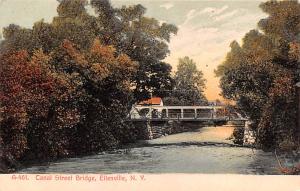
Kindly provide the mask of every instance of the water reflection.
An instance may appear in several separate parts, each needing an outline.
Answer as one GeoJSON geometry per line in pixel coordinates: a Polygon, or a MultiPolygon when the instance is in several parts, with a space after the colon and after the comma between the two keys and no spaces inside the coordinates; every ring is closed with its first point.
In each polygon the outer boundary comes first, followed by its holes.
{"type": "Polygon", "coordinates": [[[56,162],[47,165],[30,167],[21,171],[21,173],[135,173],[206,173],[237,174],[278,174],[277,165],[276,161],[272,153],[268,153],[258,150],[254,150],[250,148],[236,147],[227,139],[232,133],[233,127],[227,126],[222,127],[205,127],[193,132],[184,133],[168,136],[153,140],[140,143],[135,145],[129,149],[122,149],[111,152],[107,152],[96,155],[79,158],[74,158],[56,162]]]}

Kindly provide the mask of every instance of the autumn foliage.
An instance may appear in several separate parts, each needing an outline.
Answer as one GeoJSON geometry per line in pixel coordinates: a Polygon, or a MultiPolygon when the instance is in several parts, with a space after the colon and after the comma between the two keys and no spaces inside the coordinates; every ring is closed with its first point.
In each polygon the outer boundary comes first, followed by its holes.
{"type": "Polygon", "coordinates": [[[257,146],[267,150],[272,150],[276,149],[289,151],[294,150],[299,146],[299,135],[297,135],[297,112],[298,105],[295,85],[299,80],[300,48],[299,44],[300,4],[296,1],[268,1],[259,6],[268,15],[266,19],[261,19],[258,24],[259,30],[250,30],[244,37],[241,45],[235,41],[231,43],[231,50],[227,55],[226,59],[218,68],[216,73],[221,79],[221,86],[224,97],[235,101],[240,109],[252,122],[252,128],[256,134],[256,140],[257,146]]]}
{"type": "Polygon", "coordinates": [[[1,55],[1,73],[0,80],[1,86],[0,97],[1,107],[0,136],[2,152],[1,159],[5,161],[42,160],[47,160],[107,149],[117,145],[122,141],[130,140],[134,137],[121,137],[127,126],[116,118],[124,119],[127,109],[126,104],[130,91],[130,78],[137,69],[137,65],[125,54],[117,55],[113,46],[103,46],[97,38],[88,52],[75,49],[75,45],[66,39],[56,51],[47,55],[41,50],[35,50],[31,56],[26,50],[11,52],[1,55]],[[59,65],[55,65],[59,59],[63,59],[59,65]],[[112,107],[104,107],[108,104],[112,107]]]}
{"type": "Polygon", "coordinates": [[[48,64],[50,58],[38,50],[31,56],[25,51],[12,52],[1,56],[1,64],[2,62],[0,82],[1,81],[1,117],[1,132],[4,150],[6,150],[6,153],[16,159],[22,158],[26,152],[30,151],[32,145],[31,132],[36,132],[36,136],[42,136],[47,139],[38,144],[49,150],[49,155],[58,155],[63,154],[67,151],[63,147],[65,140],[58,137],[50,143],[50,141],[54,136],[53,131],[57,130],[61,131],[65,128],[70,128],[78,122],[79,116],[76,108],[67,107],[62,104],[71,100],[72,85],[61,75],[51,70],[48,64]],[[34,125],[38,120],[38,128],[34,125]],[[52,154],[50,151],[51,146],[52,154]]]}
{"type": "Polygon", "coordinates": [[[134,141],[137,136],[137,131],[126,120],[132,104],[149,96],[150,89],[158,95],[160,89],[171,89],[171,66],[163,61],[169,52],[168,43],[172,34],[176,34],[177,27],[145,16],[146,9],[140,5],[135,5],[119,8],[113,8],[109,1],[88,0],[61,0],[57,8],[57,14],[49,24],[41,20],[34,23],[32,28],[26,28],[13,24],[3,28],[3,39],[0,43],[0,66],[1,72],[0,81],[1,85],[0,92],[0,172],[4,163],[11,167],[23,162],[38,160],[46,161],[69,156],[88,154],[114,148],[126,143],[134,141]],[[95,14],[89,14],[86,8],[88,1],[95,14]]]}

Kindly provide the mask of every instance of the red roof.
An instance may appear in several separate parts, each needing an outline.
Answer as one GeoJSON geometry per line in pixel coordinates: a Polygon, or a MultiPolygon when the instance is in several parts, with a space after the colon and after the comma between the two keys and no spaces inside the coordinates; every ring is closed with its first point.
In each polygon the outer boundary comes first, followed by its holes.
{"type": "Polygon", "coordinates": [[[138,104],[140,105],[160,105],[162,101],[163,100],[159,97],[153,97],[153,98],[146,100],[143,101],[138,104]]]}

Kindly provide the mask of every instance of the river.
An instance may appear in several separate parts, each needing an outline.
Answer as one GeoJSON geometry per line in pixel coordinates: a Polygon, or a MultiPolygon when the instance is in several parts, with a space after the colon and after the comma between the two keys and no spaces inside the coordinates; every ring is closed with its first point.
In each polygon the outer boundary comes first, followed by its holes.
{"type": "Polygon", "coordinates": [[[279,174],[277,166],[277,162],[273,154],[259,150],[243,147],[234,146],[228,138],[232,134],[233,126],[220,126],[218,127],[206,127],[200,128],[195,131],[171,135],[148,141],[144,141],[133,145],[126,149],[121,149],[110,152],[103,152],[96,155],[77,158],[66,159],[42,165],[29,167],[20,171],[19,173],[88,173],[178,173],[237,174],[279,174]]]}

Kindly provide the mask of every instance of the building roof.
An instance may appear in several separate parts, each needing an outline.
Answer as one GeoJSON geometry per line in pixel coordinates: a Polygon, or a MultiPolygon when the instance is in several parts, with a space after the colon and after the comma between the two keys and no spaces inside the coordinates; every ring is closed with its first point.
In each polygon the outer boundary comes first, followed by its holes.
{"type": "Polygon", "coordinates": [[[153,98],[146,100],[143,101],[138,104],[140,105],[160,105],[162,101],[163,100],[159,97],[153,97],[153,98]]]}

